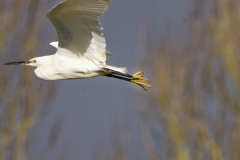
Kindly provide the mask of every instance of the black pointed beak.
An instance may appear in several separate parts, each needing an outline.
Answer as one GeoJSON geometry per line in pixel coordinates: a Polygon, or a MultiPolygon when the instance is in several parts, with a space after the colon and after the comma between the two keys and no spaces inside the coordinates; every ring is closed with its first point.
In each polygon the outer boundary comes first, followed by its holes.
{"type": "Polygon", "coordinates": [[[12,62],[6,63],[3,65],[15,65],[28,64],[32,62],[29,61],[18,61],[16,62],[12,62]]]}

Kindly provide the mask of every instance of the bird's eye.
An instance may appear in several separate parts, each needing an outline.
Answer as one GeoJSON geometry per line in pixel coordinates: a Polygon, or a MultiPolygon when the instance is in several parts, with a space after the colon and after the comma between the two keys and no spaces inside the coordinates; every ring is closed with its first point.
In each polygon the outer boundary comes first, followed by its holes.
{"type": "Polygon", "coordinates": [[[34,60],[33,59],[33,63],[36,63],[38,61],[34,60]]]}

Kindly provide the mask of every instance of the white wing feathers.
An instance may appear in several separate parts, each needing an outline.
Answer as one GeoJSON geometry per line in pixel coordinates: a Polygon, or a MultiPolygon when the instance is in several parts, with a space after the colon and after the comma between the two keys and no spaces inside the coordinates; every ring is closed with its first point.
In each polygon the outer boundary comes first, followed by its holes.
{"type": "Polygon", "coordinates": [[[55,47],[59,46],[57,54],[64,54],[67,56],[74,56],[79,57],[84,56],[90,59],[96,63],[105,63],[106,57],[106,47],[105,38],[103,34],[103,28],[99,21],[99,17],[104,13],[108,6],[109,0],[66,0],[55,7],[48,13],[48,17],[53,24],[58,34],[59,44],[56,42],[52,42],[51,45],[55,47]],[[61,49],[65,49],[71,52],[62,52],[61,49]],[[72,55],[68,55],[71,53],[72,51],[72,55]]]}
{"type": "MultiPolygon", "coordinates": [[[[51,42],[50,45],[57,49],[58,49],[58,42],[57,41],[55,42],[51,42]]],[[[106,56],[112,56],[111,52],[107,50],[106,49],[106,54],[105,52],[106,56]]]]}

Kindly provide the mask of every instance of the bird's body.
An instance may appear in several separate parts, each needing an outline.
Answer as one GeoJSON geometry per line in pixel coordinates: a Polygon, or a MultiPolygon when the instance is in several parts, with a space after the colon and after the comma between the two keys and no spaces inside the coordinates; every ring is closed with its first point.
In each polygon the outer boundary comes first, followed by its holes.
{"type": "Polygon", "coordinates": [[[105,63],[107,55],[111,55],[106,49],[106,45],[105,38],[103,34],[103,28],[99,21],[99,17],[103,15],[108,6],[109,0],[65,0],[49,11],[48,16],[57,31],[59,42],[52,42],[51,45],[57,48],[57,52],[52,55],[34,58],[28,61],[12,62],[6,64],[6,65],[21,64],[38,67],[34,71],[37,77],[46,80],[80,79],[100,76],[104,76],[116,78],[132,82],[138,84],[146,90],[146,88],[151,86],[142,82],[151,82],[146,78],[142,78],[143,72],[138,72],[133,75],[126,74],[126,69],[117,67],[109,66],[105,63]]]}
{"type": "Polygon", "coordinates": [[[89,60],[85,59],[75,59],[73,58],[60,55],[51,55],[49,56],[41,57],[37,60],[40,60],[42,57],[46,63],[37,67],[34,71],[37,76],[38,77],[45,80],[52,80],[71,79],[79,79],[100,76],[101,72],[99,72],[101,68],[89,60]]]}
{"type": "Polygon", "coordinates": [[[79,79],[95,77],[105,75],[104,69],[106,68],[113,69],[120,72],[124,73],[125,68],[120,68],[104,65],[106,64],[96,64],[90,60],[85,58],[77,58],[65,56],[63,55],[56,54],[52,55],[40,57],[35,58],[37,62],[41,62],[34,71],[37,77],[38,77],[45,80],[53,80],[74,79],[79,79]]]}

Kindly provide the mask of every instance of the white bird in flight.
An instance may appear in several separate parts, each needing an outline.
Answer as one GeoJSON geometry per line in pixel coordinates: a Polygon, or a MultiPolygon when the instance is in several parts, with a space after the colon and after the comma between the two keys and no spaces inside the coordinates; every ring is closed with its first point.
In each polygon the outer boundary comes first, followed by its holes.
{"type": "Polygon", "coordinates": [[[98,18],[103,15],[107,8],[110,0],[65,0],[48,12],[48,17],[56,29],[59,41],[50,43],[53,46],[57,48],[57,52],[55,54],[46,56],[38,57],[26,61],[10,62],[4,65],[19,65],[19,64],[37,67],[34,71],[37,77],[46,80],[80,79],[101,76],[106,76],[128,81],[137,84],[146,90],[147,88],[151,88],[149,79],[143,77],[143,72],[138,72],[132,75],[126,73],[126,68],[122,68],[110,66],[105,63],[107,55],[108,56],[112,54],[106,50],[106,45],[105,38],[103,34],[103,29],[98,18]]]}

